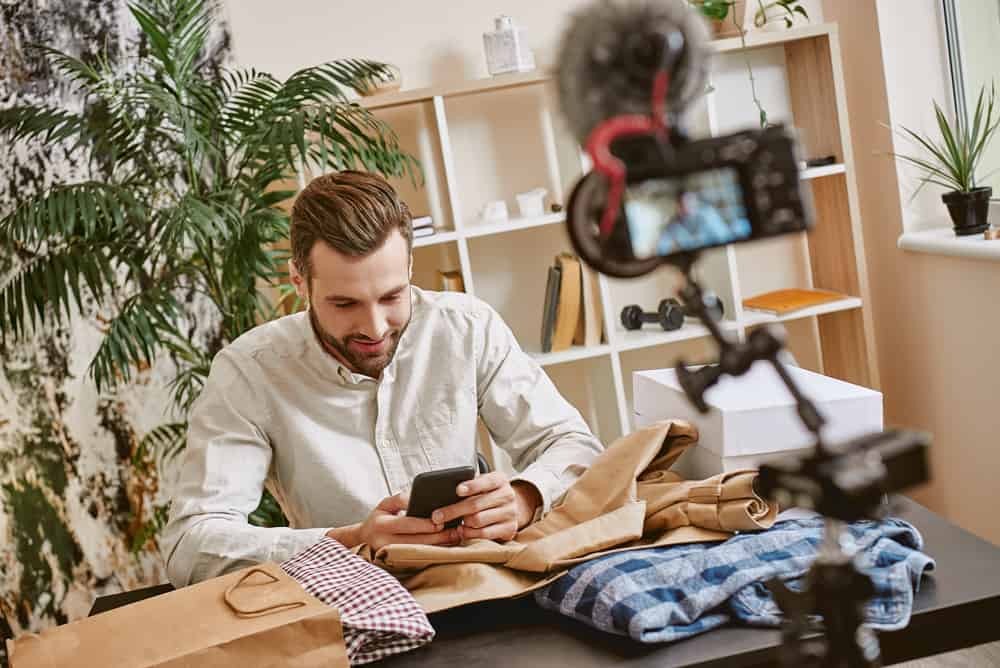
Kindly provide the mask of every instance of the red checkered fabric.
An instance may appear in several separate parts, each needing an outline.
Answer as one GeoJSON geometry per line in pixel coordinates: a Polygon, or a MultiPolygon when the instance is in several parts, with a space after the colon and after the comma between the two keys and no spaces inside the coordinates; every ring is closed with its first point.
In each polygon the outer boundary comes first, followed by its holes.
{"type": "Polygon", "coordinates": [[[337,609],[341,618],[348,658],[353,666],[368,663],[416,648],[431,641],[435,632],[428,619],[413,597],[394,577],[352,553],[336,540],[327,537],[280,564],[283,570],[302,585],[304,589],[321,601],[337,609]]]}

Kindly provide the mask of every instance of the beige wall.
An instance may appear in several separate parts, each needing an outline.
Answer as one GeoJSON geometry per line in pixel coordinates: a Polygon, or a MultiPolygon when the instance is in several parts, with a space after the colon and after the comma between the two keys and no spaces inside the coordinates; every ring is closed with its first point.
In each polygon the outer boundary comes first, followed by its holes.
{"type": "Polygon", "coordinates": [[[963,527],[1000,544],[1000,513],[994,490],[1000,477],[1000,407],[997,402],[1000,385],[1000,355],[991,349],[1000,326],[1000,303],[994,295],[1000,284],[1000,263],[905,252],[895,246],[901,230],[949,224],[937,191],[926,189],[915,201],[908,201],[916,184],[911,171],[897,166],[883,154],[892,149],[892,137],[879,121],[929,130],[933,127],[930,99],[948,100],[947,62],[938,0],[825,0],[827,19],[840,22],[852,135],[859,188],[887,423],[925,429],[934,435],[931,457],[933,481],[913,496],[963,527]]]}
{"type": "MultiPolygon", "coordinates": [[[[1000,411],[995,390],[1000,389],[1000,354],[991,353],[992,334],[1000,330],[1000,309],[990,291],[1000,287],[1000,264],[908,253],[895,248],[904,220],[909,229],[941,224],[944,213],[938,193],[928,189],[910,204],[909,199],[915,185],[910,172],[900,171],[884,153],[892,149],[890,134],[878,121],[931,129],[930,99],[947,100],[946,61],[937,0],[824,0],[822,8],[810,1],[810,14],[840,22],[864,227],[887,422],[929,430],[936,436],[932,455],[934,481],[915,496],[967,528],[1000,544],[1000,518],[992,492],[1000,475],[1000,411]],[[888,84],[890,103],[882,93],[888,84]]],[[[553,44],[568,14],[585,0],[509,0],[381,2],[376,13],[364,3],[294,0],[294,8],[268,0],[229,0],[227,5],[238,63],[286,76],[297,68],[339,57],[368,57],[395,63],[404,69],[404,87],[411,88],[486,76],[481,37],[498,12],[508,13],[526,28],[539,61],[548,63],[553,44]]]]}

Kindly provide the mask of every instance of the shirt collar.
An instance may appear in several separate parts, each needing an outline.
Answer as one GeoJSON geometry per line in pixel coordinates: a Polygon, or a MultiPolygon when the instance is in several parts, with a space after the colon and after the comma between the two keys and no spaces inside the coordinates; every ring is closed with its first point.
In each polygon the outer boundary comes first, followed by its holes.
{"type": "Polygon", "coordinates": [[[306,343],[310,355],[323,375],[345,385],[357,385],[364,382],[391,382],[395,376],[400,359],[408,354],[414,332],[414,325],[420,320],[426,305],[426,300],[421,289],[411,284],[411,299],[412,309],[410,323],[401,337],[393,358],[383,371],[380,379],[376,380],[363,374],[355,373],[328,351],[315,332],[307,309],[303,314],[306,343]]]}

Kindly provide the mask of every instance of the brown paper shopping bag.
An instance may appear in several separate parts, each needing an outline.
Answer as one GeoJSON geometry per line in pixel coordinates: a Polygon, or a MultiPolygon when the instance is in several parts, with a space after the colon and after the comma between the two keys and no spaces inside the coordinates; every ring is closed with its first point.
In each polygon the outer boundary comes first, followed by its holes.
{"type": "Polygon", "coordinates": [[[68,666],[112,668],[245,668],[253,667],[338,668],[349,666],[338,612],[306,592],[276,564],[261,564],[56,628],[9,641],[11,668],[64,668],[68,666]]]}

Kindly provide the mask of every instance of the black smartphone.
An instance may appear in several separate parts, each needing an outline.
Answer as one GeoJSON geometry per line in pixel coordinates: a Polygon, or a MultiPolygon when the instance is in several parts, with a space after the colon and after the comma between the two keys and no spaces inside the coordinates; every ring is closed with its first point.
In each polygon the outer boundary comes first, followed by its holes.
{"type": "MultiPolygon", "coordinates": [[[[457,487],[460,483],[475,478],[475,468],[471,466],[460,466],[421,473],[414,478],[407,510],[407,516],[430,518],[435,510],[448,506],[460,501],[462,497],[457,494],[457,487]]],[[[445,528],[451,528],[458,526],[461,522],[461,518],[457,518],[446,523],[445,528]]]]}

